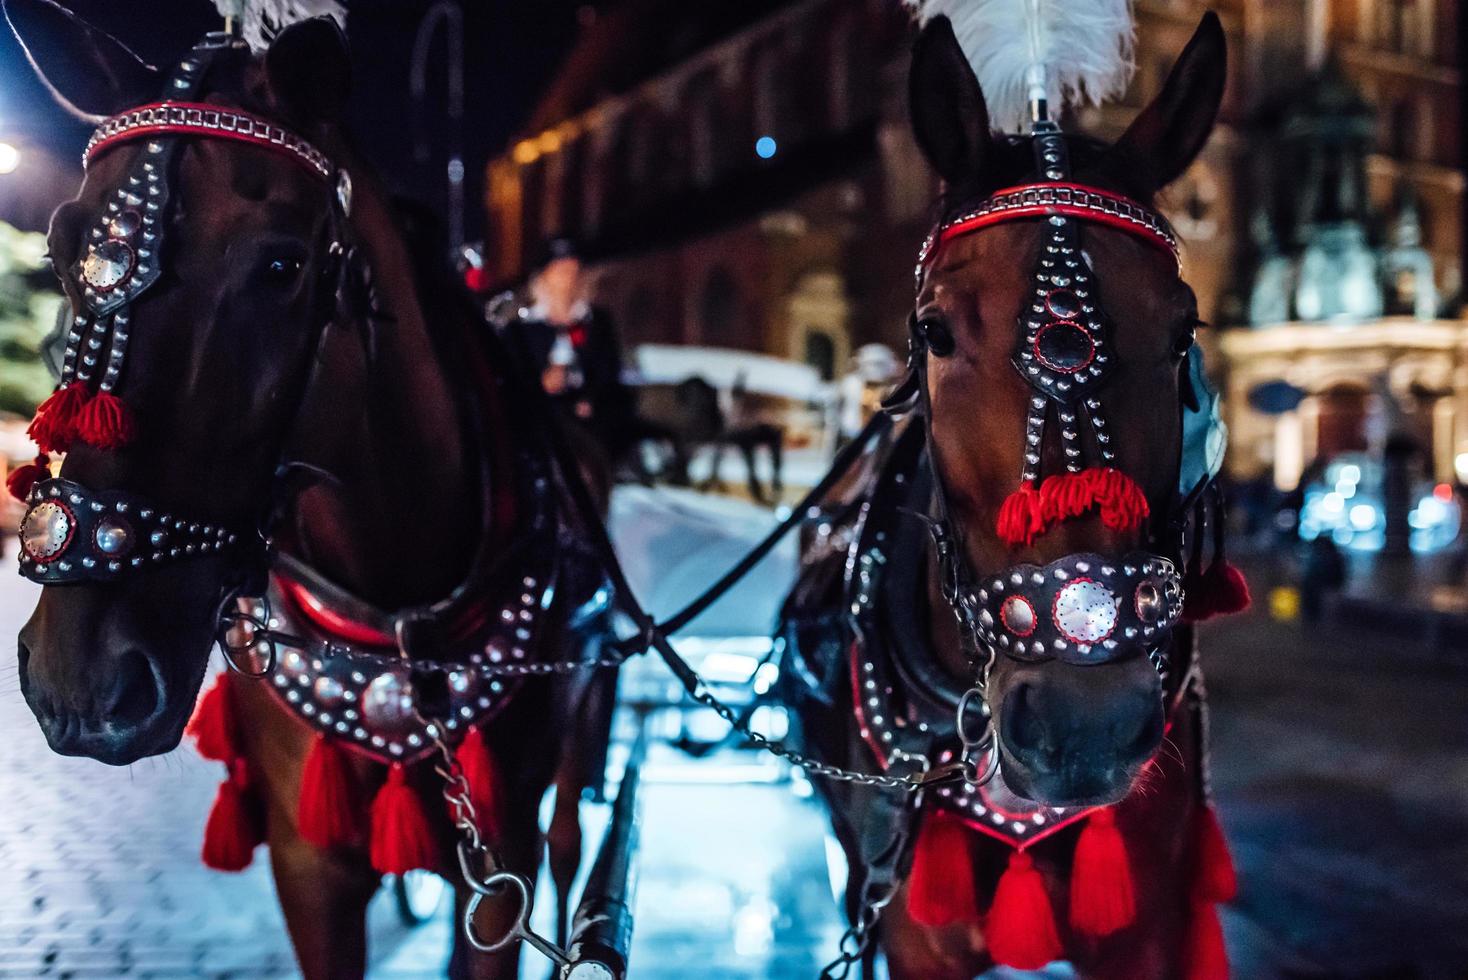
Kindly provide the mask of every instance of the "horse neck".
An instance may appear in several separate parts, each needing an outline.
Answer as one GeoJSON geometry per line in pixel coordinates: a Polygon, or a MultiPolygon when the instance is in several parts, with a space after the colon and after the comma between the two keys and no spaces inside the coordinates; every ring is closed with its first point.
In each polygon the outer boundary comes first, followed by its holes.
{"type": "Polygon", "coordinates": [[[301,556],[333,580],[382,608],[392,609],[442,598],[466,577],[481,543],[486,486],[485,450],[461,404],[468,372],[452,362],[472,355],[469,319],[451,303],[427,303],[433,288],[419,281],[409,246],[376,182],[359,167],[353,167],[352,233],[375,294],[373,321],[334,327],[323,348],[322,372],[313,383],[321,397],[322,431],[315,432],[316,455],[333,478],[310,487],[297,500],[294,538],[301,556]]]}

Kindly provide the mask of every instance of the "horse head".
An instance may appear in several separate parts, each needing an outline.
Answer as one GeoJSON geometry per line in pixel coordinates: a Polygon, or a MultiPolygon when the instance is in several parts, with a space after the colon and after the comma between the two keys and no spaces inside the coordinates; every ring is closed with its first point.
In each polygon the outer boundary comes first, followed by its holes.
{"type": "Polygon", "coordinates": [[[1038,129],[1034,138],[991,134],[984,94],[945,17],[932,20],[917,39],[911,71],[911,112],[918,143],[945,183],[941,221],[920,265],[913,331],[923,364],[934,467],[966,581],[975,631],[992,655],[984,695],[1005,783],[1029,799],[1055,806],[1102,804],[1122,798],[1162,743],[1165,715],[1158,657],[1182,599],[1166,555],[1175,557],[1184,365],[1199,322],[1195,296],[1181,277],[1169,230],[1149,205],[1155,193],[1181,174],[1205,144],[1220,104],[1225,78],[1224,37],[1215,15],[1206,16],[1157,97],[1113,145],[1038,129]]]}
{"type": "Polygon", "coordinates": [[[171,73],[154,71],[116,40],[46,0],[6,0],[6,16],[37,70],[65,107],[98,123],[80,192],[51,219],[48,252],[69,304],[68,354],[61,387],[39,413],[32,430],[44,450],[67,452],[60,479],[36,482],[22,529],[22,572],[46,586],[19,639],[19,677],[24,695],[54,751],[123,764],[176,746],[192,710],[224,604],[264,571],[262,532],[281,482],[277,475],[330,324],[343,321],[349,182],[318,147],[334,147],[350,79],[344,39],[329,19],[307,21],[283,30],[262,57],[225,35],[210,35],[171,73]]]}

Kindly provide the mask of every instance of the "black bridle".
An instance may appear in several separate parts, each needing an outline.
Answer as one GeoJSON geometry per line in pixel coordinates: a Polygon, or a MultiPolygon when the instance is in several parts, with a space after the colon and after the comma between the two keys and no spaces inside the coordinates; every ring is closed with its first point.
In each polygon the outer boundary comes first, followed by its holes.
{"type": "MultiPolygon", "coordinates": [[[[1183,590],[1176,557],[1144,552],[1113,556],[1085,553],[1066,555],[1043,566],[1020,564],[989,574],[975,574],[966,558],[942,476],[928,376],[929,357],[950,357],[956,346],[950,327],[941,319],[921,318],[915,313],[909,318],[909,374],[883,405],[889,414],[913,413],[921,418],[926,440],[925,456],[933,488],[930,513],[917,514],[929,531],[937,560],[942,596],[954,615],[974,684],[958,705],[957,730],[966,750],[961,764],[971,782],[985,782],[997,769],[988,692],[990,675],[998,654],[1029,663],[1053,659],[1084,666],[1112,662],[1144,648],[1157,671],[1167,675],[1164,651],[1183,612],[1183,590]]],[[[1070,183],[1065,140],[1054,123],[1040,122],[1030,137],[1037,175],[1035,183],[998,192],[937,227],[921,249],[915,280],[920,293],[939,243],[1005,221],[1043,216],[1043,241],[1025,308],[1020,312],[1012,365],[1030,388],[1021,478],[1030,487],[1040,479],[1047,421],[1059,420],[1066,474],[1082,474],[1086,452],[1078,421],[1088,418],[1101,465],[1109,467],[1116,457],[1098,394],[1111,375],[1111,324],[1096,296],[1094,278],[1081,251],[1081,224],[1092,221],[1134,233],[1176,256],[1176,242],[1165,220],[1150,210],[1112,193],[1070,183]]]]}
{"type": "MultiPolygon", "coordinates": [[[[195,102],[219,53],[245,45],[230,34],[209,33],[196,45],[168,78],[162,100],[104,120],[88,142],[83,164],[124,143],[146,143],[89,233],[86,249],[69,271],[80,292],[82,308],[72,315],[57,393],[73,389],[85,399],[113,398],[123,370],[133,306],[162,276],[178,157],[183,141],[194,138],[222,139],[267,148],[292,160],[327,186],[330,212],[328,262],[321,275],[334,286],[338,301],[350,294],[355,268],[347,221],[351,204],[351,179],[309,142],[268,120],[245,111],[195,102]]],[[[20,525],[20,574],[46,586],[110,580],[177,561],[222,555],[231,565],[219,608],[227,607],[234,595],[263,589],[270,530],[296,465],[281,460],[269,502],[254,526],[228,526],[195,519],[125,491],[93,491],[71,480],[56,478],[37,481],[26,496],[27,509],[20,525]]],[[[119,432],[117,441],[102,441],[98,448],[116,448],[126,441],[119,432]]],[[[324,312],[315,329],[323,330],[333,314],[324,312]]],[[[67,449],[63,442],[42,447],[67,449]]],[[[47,416],[43,405],[37,423],[47,416]]]]}

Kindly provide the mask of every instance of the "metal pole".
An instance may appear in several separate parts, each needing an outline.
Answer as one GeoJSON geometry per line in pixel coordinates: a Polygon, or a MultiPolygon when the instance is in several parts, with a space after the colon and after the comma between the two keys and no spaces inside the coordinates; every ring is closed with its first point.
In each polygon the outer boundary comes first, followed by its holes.
{"type": "Polygon", "coordinates": [[[620,785],[607,831],[589,875],[582,898],[573,918],[568,964],[562,970],[563,980],[625,980],[634,920],[635,864],[640,834],[640,812],[638,794],[647,741],[645,715],[639,712],[637,733],[620,785]]]}
{"type": "Polygon", "coordinates": [[[447,63],[447,114],[448,120],[446,177],[447,181],[447,217],[451,250],[456,256],[464,241],[464,187],[465,169],[462,144],[462,124],[464,112],[463,13],[455,0],[439,0],[425,14],[415,37],[410,73],[410,87],[414,112],[414,159],[425,164],[429,157],[425,124],[426,104],[426,75],[428,55],[435,31],[440,23],[445,24],[447,63]]]}

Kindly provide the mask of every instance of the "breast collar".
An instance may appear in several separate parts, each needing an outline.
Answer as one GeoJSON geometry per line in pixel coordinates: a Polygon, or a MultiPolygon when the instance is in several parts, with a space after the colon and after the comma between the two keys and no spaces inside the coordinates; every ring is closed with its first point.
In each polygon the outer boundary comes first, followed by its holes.
{"type": "MultiPolygon", "coordinates": [[[[859,508],[845,565],[844,594],[848,632],[845,643],[858,731],[882,769],[908,770],[915,759],[927,759],[936,767],[956,760],[961,748],[956,728],[957,708],[969,685],[943,671],[927,642],[926,537],[901,526],[924,508],[931,493],[921,425],[908,425],[859,508]]],[[[980,832],[1018,848],[1026,847],[1087,816],[1095,807],[1053,808],[1022,798],[1006,787],[1000,770],[990,781],[976,785],[966,782],[941,784],[930,799],[980,832]]],[[[1191,682],[1193,658],[1190,633],[1183,640],[1174,634],[1167,650],[1153,652],[1152,662],[1162,678],[1169,728],[1191,682]],[[1187,662],[1180,670],[1172,665],[1184,648],[1187,662]]]]}

